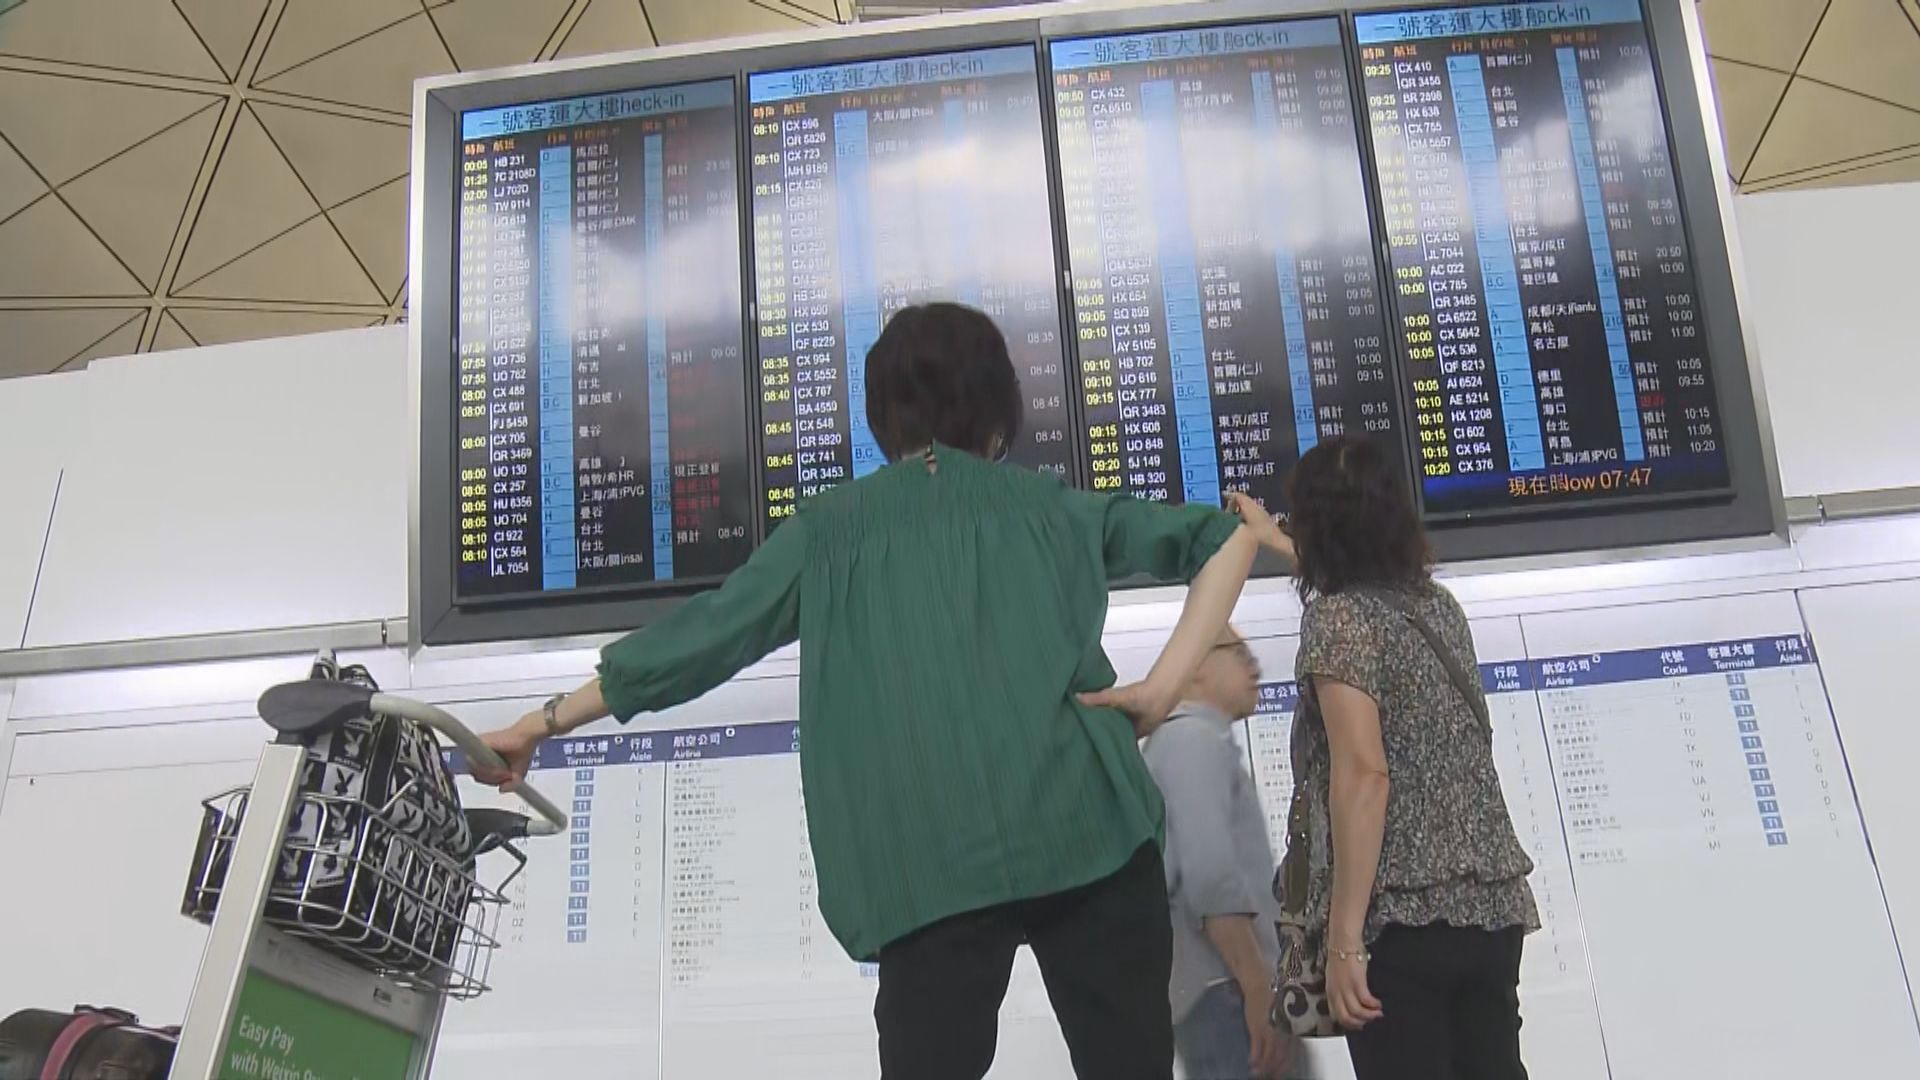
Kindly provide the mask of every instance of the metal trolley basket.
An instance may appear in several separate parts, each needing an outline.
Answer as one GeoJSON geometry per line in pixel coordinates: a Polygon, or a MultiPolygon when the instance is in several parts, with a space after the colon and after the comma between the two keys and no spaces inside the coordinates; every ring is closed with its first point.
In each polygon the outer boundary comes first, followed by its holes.
{"type": "Polygon", "coordinates": [[[485,993],[505,887],[526,863],[512,841],[562,832],[570,820],[560,808],[528,786],[515,791],[538,818],[498,809],[461,810],[436,762],[396,772],[390,789],[376,783],[314,785],[308,748],[291,741],[353,722],[410,720],[447,738],[471,760],[499,766],[499,758],[457,719],[439,708],[346,681],[318,678],[271,688],[261,699],[261,716],[284,737],[264,750],[253,784],[208,798],[183,905],[184,913],[212,927],[171,1073],[177,1080],[264,1076],[425,1078],[444,1003],[485,993]],[[499,850],[512,856],[503,875],[483,874],[478,857],[499,850]]]}

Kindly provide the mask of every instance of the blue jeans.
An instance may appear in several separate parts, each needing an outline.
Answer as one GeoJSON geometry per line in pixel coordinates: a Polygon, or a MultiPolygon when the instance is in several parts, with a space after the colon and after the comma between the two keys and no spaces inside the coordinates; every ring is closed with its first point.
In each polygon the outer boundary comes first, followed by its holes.
{"type": "MultiPolygon", "coordinates": [[[[1184,1019],[1176,1023],[1174,1032],[1176,1055],[1187,1080],[1250,1080],[1249,1062],[1251,1046],[1244,1015],[1244,999],[1237,986],[1228,982],[1216,984],[1205,991],[1184,1019]]],[[[1293,1054],[1286,1075],[1287,1080],[1310,1080],[1304,1049],[1294,1040],[1293,1054]]]]}

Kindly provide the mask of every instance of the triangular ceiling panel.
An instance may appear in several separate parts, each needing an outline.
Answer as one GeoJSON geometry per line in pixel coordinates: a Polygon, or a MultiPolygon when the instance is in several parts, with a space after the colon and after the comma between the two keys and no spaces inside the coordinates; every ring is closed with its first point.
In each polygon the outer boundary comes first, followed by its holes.
{"type": "Polygon", "coordinates": [[[251,106],[281,152],[324,207],[333,207],[406,174],[409,167],[409,131],[406,125],[363,120],[302,109],[256,102],[251,106]]]}
{"type": "Polygon", "coordinates": [[[49,190],[23,159],[4,143],[0,141],[0,221],[3,221],[45,194],[49,190]]]}
{"type": "Polygon", "coordinates": [[[1800,67],[1800,74],[1910,108],[1920,109],[1920,31],[1903,11],[1893,4],[1856,2],[1835,3],[1826,15],[1800,67]]]}
{"type": "Polygon", "coordinates": [[[1698,8],[1709,54],[1788,72],[1792,72],[1828,7],[1830,0],[1700,0],[1698,8]]]}
{"type": "Polygon", "coordinates": [[[1873,159],[1871,163],[1847,166],[1830,172],[1813,174],[1805,180],[1788,180],[1760,190],[1798,190],[1887,183],[1920,183],[1920,152],[1891,158],[1873,159]]]}
{"type": "Polygon", "coordinates": [[[150,289],[154,288],[179,225],[181,214],[203,163],[220,114],[219,110],[210,108],[79,177],[61,189],[70,206],[150,289]]]}
{"type": "Polygon", "coordinates": [[[174,280],[186,286],[250,250],[317,214],[321,210],[249,109],[242,109],[225,147],[174,280]]]}
{"type": "Polygon", "coordinates": [[[381,318],[366,315],[245,309],[208,309],[174,308],[170,311],[200,345],[209,346],[234,342],[365,327],[377,324],[381,318]]]}
{"type": "MultiPolygon", "coordinates": [[[[647,9],[661,44],[671,45],[747,35],[789,31],[832,22],[810,11],[782,4],[777,0],[767,0],[764,7],[742,0],[710,0],[700,4],[661,4],[647,9]]],[[[833,6],[828,0],[814,0],[806,6],[831,10],[833,6]]]]}
{"type": "Polygon", "coordinates": [[[570,0],[462,0],[430,9],[431,16],[461,70],[476,70],[527,63],[536,60],[570,5],[570,0]]]}
{"type": "Polygon", "coordinates": [[[163,311],[152,343],[149,351],[156,352],[195,347],[198,343],[193,340],[174,318],[171,311],[163,311]]]}
{"type": "Polygon", "coordinates": [[[174,290],[177,296],[262,301],[297,301],[354,304],[382,304],[386,302],[332,225],[323,217],[317,217],[186,287],[174,290]]]}
{"type": "Polygon", "coordinates": [[[273,31],[259,69],[257,82],[269,79],[313,58],[419,13],[421,9],[416,0],[289,0],[273,31]]]}
{"type": "MultiPolygon", "coordinates": [[[[0,70],[0,133],[55,186],[219,100],[209,95],[133,86],[86,79],[0,70]]],[[[5,41],[7,19],[0,16],[0,41],[5,41]]]]}
{"type": "Polygon", "coordinates": [[[1786,89],[1790,76],[1766,69],[1747,66],[1733,61],[1722,60],[1712,64],[1712,75],[1729,170],[1736,179],[1745,172],[1764,131],[1786,89]]]}
{"type": "Polygon", "coordinates": [[[1804,79],[1793,80],[1742,181],[1745,185],[1762,182],[1920,144],[1920,113],[1889,105],[1804,79]]]}
{"type": "Polygon", "coordinates": [[[409,188],[404,176],[386,185],[329,211],[329,215],[352,250],[379,287],[383,301],[397,292],[404,280],[407,269],[408,241],[407,229],[409,188]]]}
{"type": "Polygon", "coordinates": [[[588,5],[574,25],[556,55],[559,59],[648,48],[656,44],[646,11],[638,0],[589,0],[588,5]]]}
{"type": "Polygon", "coordinates": [[[139,309],[117,308],[71,308],[67,309],[0,309],[0,378],[48,373],[130,321],[138,325],[139,309]]]}
{"type": "Polygon", "coordinates": [[[260,87],[319,101],[379,109],[401,116],[410,115],[414,80],[456,70],[424,10],[415,8],[417,15],[262,82],[260,87]]]}
{"type": "Polygon", "coordinates": [[[222,82],[226,77],[171,0],[58,0],[22,4],[0,13],[0,53],[43,60],[60,61],[119,70],[222,82]]]}
{"type": "Polygon", "coordinates": [[[100,297],[151,295],[57,197],[42,198],[0,226],[0,296],[21,297],[81,296],[100,297]]]}
{"type": "Polygon", "coordinates": [[[61,370],[78,370],[96,359],[134,355],[137,351],[144,324],[142,312],[61,365],[61,370]]]}
{"type": "Polygon", "coordinates": [[[175,5],[191,25],[230,79],[238,74],[240,65],[259,27],[267,6],[267,0],[174,0],[175,5]]]}

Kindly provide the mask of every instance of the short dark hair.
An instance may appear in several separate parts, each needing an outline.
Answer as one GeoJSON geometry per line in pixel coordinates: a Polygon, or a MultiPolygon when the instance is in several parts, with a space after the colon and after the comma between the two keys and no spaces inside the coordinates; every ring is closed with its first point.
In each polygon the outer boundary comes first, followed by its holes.
{"type": "Polygon", "coordinates": [[[1287,530],[1296,546],[1298,588],[1303,601],[1314,595],[1336,594],[1354,586],[1415,584],[1427,579],[1433,559],[1404,474],[1379,442],[1345,434],[1321,442],[1300,458],[1289,479],[1289,516],[1287,530]]]}
{"type": "Polygon", "coordinates": [[[866,357],[866,414],[873,436],[889,462],[938,442],[986,458],[997,449],[1011,449],[1023,418],[1020,386],[1002,333],[984,312],[958,304],[939,302],[905,307],[894,314],[866,357]]]}

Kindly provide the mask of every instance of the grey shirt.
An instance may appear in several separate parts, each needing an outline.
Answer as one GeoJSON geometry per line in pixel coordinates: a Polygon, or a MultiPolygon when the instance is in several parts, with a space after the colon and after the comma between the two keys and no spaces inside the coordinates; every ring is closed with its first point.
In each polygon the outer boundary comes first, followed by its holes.
{"type": "Polygon", "coordinates": [[[1166,803],[1166,845],[1164,855],[1174,932],[1173,976],[1169,991],[1175,1021],[1184,1019],[1207,987],[1231,980],[1232,974],[1203,932],[1203,919],[1214,916],[1250,915],[1268,967],[1277,960],[1278,946],[1273,924],[1279,912],[1270,892],[1274,865],[1264,816],[1249,769],[1247,754],[1232,740],[1233,718],[1210,706],[1185,702],[1146,742],[1142,753],[1166,803]]]}

